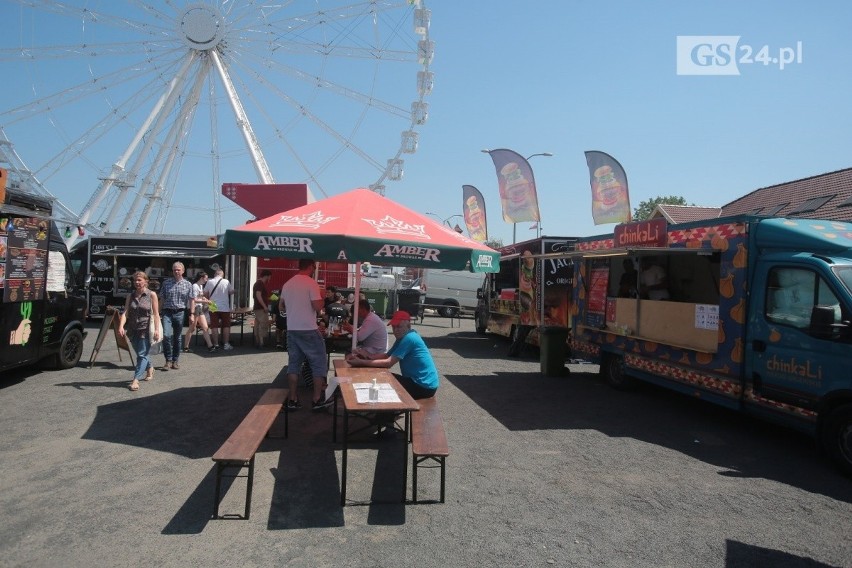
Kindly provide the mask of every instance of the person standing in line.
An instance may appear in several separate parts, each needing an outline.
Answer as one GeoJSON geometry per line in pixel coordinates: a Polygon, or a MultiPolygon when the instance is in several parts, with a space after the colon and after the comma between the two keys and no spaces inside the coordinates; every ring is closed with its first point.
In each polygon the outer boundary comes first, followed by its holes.
{"type": "Polygon", "coordinates": [[[255,347],[259,349],[264,349],[268,335],[270,322],[269,315],[269,294],[266,286],[272,274],[271,270],[265,269],[261,271],[260,276],[253,286],[253,298],[254,302],[253,309],[255,317],[254,333],[255,347]]]}
{"type": "Polygon", "coordinates": [[[315,261],[308,259],[300,259],[298,273],[282,286],[279,302],[279,310],[287,315],[287,336],[288,358],[287,376],[289,387],[289,399],[286,407],[291,410],[301,408],[297,393],[298,381],[304,360],[308,362],[313,376],[313,409],[318,410],[328,406],[332,399],[324,397],[328,367],[325,343],[317,324],[317,315],[323,308],[323,297],[319,286],[312,276],[315,269],[315,261]]]}
{"type": "Polygon", "coordinates": [[[182,262],[174,262],[172,269],[173,276],[165,279],[161,285],[162,307],[161,311],[163,335],[163,350],[166,360],[165,366],[161,370],[179,369],[179,359],[182,348],[182,341],[183,335],[182,330],[185,312],[190,305],[192,298],[192,284],[183,277],[185,268],[182,262]]]}
{"type": "MultiPolygon", "coordinates": [[[[358,345],[354,353],[358,354],[361,353],[372,355],[378,353],[385,353],[387,349],[388,335],[386,326],[375,312],[371,311],[369,300],[361,299],[358,305],[358,316],[359,326],[357,334],[358,345]]],[[[353,332],[353,325],[347,322],[343,324],[343,329],[349,333],[353,332]]]]}
{"type": "Polygon", "coordinates": [[[120,316],[118,324],[118,332],[121,337],[127,338],[137,355],[133,379],[128,388],[132,391],[139,391],[139,380],[150,381],[153,377],[153,365],[148,356],[151,343],[159,340],[163,334],[159,316],[158,299],[156,294],[148,288],[149,276],[142,271],[137,271],[133,276],[134,290],[126,299],[124,310],[120,316]],[[150,335],[150,321],[154,322],[153,336],[150,335]]]}
{"type": "Polygon", "coordinates": [[[399,363],[401,374],[393,373],[400,384],[416,399],[431,398],[435,393],[439,385],[439,374],[428,348],[420,335],[411,328],[411,317],[408,312],[401,310],[394,313],[388,324],[392,327],[392,332],[396,339],[395,343],[387,353],[368,354],[364,353],[352,353],[345,358],[354,367],[390,368],[399,363]]]}
{"type": "Polygon", "coordinates": [[[215,278],[211,279],[205,284],[204,291],[206,297],[215,304],[216,310],[211,312],[212,341],[215,346],[219,346],[219,333],[221,328],[222,340],[221,346],[225,351],[234,349],[229,341],[232,322],[231,317],[231,302],[234,291],[232,284],[224,277],[224,272],[220,267],[216,272],[215,278]]]}
{"type": "Polygon", "coordinates": [[[196,275],[192,288],[192,297],[189,318],[189,326],[184,338],[183,352],[191,352],[190,347],[190,341],[197,328],[202,330],[204,340],[209,352],[213,353],[216,349],[213,345],[211,340],[207,318],[208,313],[207,308],[209,301],[203,294],[203,288],[208,279],[208,275],[203,271],[199,271],[196,275]]]}

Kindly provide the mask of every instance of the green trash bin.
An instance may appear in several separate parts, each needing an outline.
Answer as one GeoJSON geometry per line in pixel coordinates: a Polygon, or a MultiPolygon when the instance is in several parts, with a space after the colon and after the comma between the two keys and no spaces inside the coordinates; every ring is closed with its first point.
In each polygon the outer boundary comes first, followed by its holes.
{"type": "Polygon", "coordinates": [[[553,377],[568,375],[569,370],[565,367],[566,349],[566,342],[568,335],[568,328],[557,326],[546,326],[539,329],[540,357],[541,373],[546,376],[553,377]]]}
{"type": "Polygon", "coordinates": [[[386,318],[388,299],[388,294],[386,290],[364,290],[365,295],[371,306],[373,311],[382,318],[386,318]]]}

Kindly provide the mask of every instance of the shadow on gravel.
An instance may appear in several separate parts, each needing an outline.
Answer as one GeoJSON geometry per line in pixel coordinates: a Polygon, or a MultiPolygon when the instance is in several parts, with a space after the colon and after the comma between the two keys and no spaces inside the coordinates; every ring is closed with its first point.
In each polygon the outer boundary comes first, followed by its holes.
{"type": "Polygon", "coordinates": [[[852,502],[852,485],[819,454],[811,438],[795,431],[775,426],[711,404],[648,385],[633,392],[619,392],[602,383],[597,373],[576,373],[564,378],[547,378],[538,373],[498,373],[488,376],[446,376],[448,380],[509,430],[573,430],[592,429],[613,437],[628,437],[675,450],[720,468],[719,475],[734,477],[756,477],[770,479],[847,502],[852,502]]]}
{"type": "MultiPolygon", "coordinates": [[[[211,457],[243,419],[270,384],[181,388],[148,396],[142,396],[100,406],[91,425],[82,438],[132,446],[179,455],[193,460],[211,457]]],[[[336,452],[341,445],[332,443],[332,415],[303,409],[289,414],[290,438],[283,439],[284,423],[279,418],[258,452],[280,452],[278,466],[270,471],[274,481],[272,501],[268,508],[268,529],[275,530],[344,526],[344,516],[340,501],[340,486],[336,452]]],[[[386,440],[357,443],[350,447],[348,507],[369,499],[388,503],[360,503],[370,507],[369,523],[379,525],[402,525],[405,521],[405,507],[398,502],[402,494],[401,475],[401,438],[395,437],[386,440]],[[362,450],[374,452],[376,459],[360,459],[362,450]],[[371,472],[363,467],[374,468],[371,486],[363,484],[371,472]]],[[[210,470],[163,530],[163,534],[198,534],[211,522],[216,469],[210,461],[210,470]]],[[[223,480],[220,514],[243,514],[246,490],[246,479],[227,479],[223,480]]],[[[70,382],[58,386],[77,388],[127,386],[127,381],[114,382],[70,382]]],[[[268,473],[256,467],[255,486],[268,480],[268,473]]],[[[260,513],[264,504],[253,498],[253,516],[260,513]]],[[[279,387],[284,378],[283,373],[272,383],[279,387]]],[[[310,395],[306,390],[301,390],[302,399],[310,395]]]]}
{"type": "MultiPolygon", "coordinates": [[[[210,457],[238,425],[261,396],[270,384],[250,385],[238,385],[180,388],[148,396],[144,395],[144,382],[140,395],[118,402],[99,406],[93,422],[82,438],[138,447],[180,455],[192,459],[210,457]]],[[[90,386],[127,386],[128,380],[119,382],[65,383],[63,385],[81,389],[90,386]]]]}
{"type": "Polygon", "coordinates": [[[764,566],[776,568],[834,568],[833,566],[819,562],[809,558],[798,556],[780,551],[747,544],[727,539],[725,568],[749,568],[757,566],[764,566]]]}
{"type": "Polygon", "coordinates": [[[439,336],[429,336],[425,340],[430,349],[446,349],[452,351],[466,359],[493,359],[494,355],[489,349],[496,343],[500,343],[500,356],[504,356],[510,344],[503,338],[498,338],[482,336],[470,331],[458,331],[439,336]]]}

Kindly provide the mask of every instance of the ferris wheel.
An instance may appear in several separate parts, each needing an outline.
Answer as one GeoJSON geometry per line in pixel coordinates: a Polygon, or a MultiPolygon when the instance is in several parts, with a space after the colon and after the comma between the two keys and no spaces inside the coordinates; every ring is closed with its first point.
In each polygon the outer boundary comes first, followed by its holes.
{"type": "Polygon", "coordinates": [[[435,46],[429,36],[431,13],[423,0],[299,0],[270,3],[266,0],[150,0],[5,0],[1,13],[4,30],[0,37],[0,62],[4,70],[4,87],[0,92],[0,163],[4,147],[13,144],[15,156],[41,191],[48,191],[77,213],[76,224],[93,232],[205,234],[247,221],[247,213],[219,197],[222,183],[306,183],[312,193],[326,196],[357,187],[367,187],[384,194],[385,184],[403,178],[404,155],[417,151],[418,128],[426,122],[433,77],[430,68],[435,46]]]}

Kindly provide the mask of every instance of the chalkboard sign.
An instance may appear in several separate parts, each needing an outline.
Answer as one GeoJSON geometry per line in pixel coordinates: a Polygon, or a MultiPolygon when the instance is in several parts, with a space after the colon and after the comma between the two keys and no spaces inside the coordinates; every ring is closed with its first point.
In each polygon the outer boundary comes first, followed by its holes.
{"type": "Polygon", "coordinates": [[[122,362],[121,351],[126,350],[130,359],[131,366],[133,366],[133,360],[132,351],[126,337],[122,337],[119,333],[118,326],[120,315],[119,309],[112,306],[108,306],[91,355],[89,365],[90,369],[93,365],[108,333],[110,328],[112,328],[119,356],[119,360],[122,362]]]}

